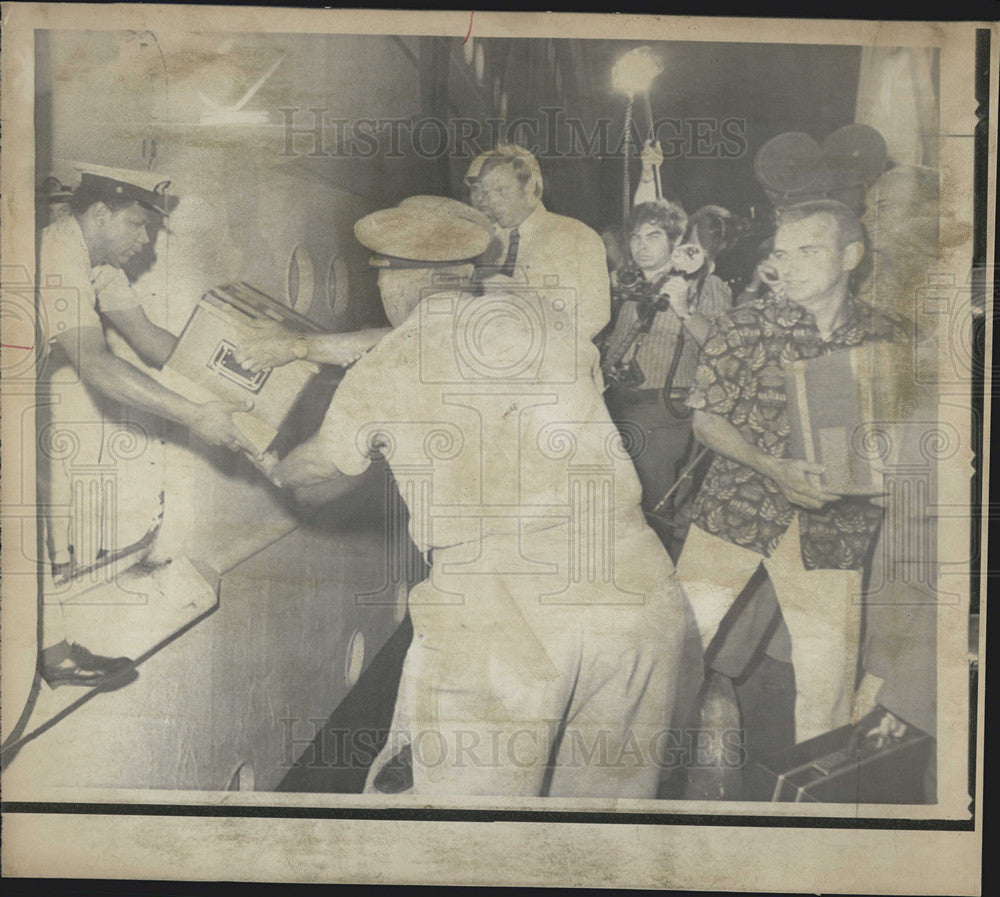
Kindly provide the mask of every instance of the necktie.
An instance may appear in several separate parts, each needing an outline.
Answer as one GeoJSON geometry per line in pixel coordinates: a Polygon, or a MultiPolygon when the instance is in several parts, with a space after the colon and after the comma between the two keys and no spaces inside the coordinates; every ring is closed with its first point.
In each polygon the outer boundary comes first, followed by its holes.
{"type": "Polygon", "coordinates": [[[519,236],[518,229],[515,227],[510,234],[507,252],[504,263],[499,273],[507,276],[512,277],[514,273],[519,245],[519,236]]]}

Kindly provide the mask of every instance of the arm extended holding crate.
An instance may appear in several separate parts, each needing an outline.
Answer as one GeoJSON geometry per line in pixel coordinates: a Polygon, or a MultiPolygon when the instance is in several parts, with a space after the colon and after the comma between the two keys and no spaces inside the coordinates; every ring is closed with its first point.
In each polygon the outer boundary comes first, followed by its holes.
{"type": "Polygon", "coordinates": [[[328,442],[321,436],[309,440],[291,451],[286,457],[280,460],[275,454],[268,452],[258,457],[251,456],[250,460],[259,471],[278,487],[290,489],[297,503],[307,506],[323,505],[335,500],[352,489],[357,478],[339,470],[331,460],[331,448],[328,442]]]}
{"type": "Polygon", "coordinates": [[[283,459],[279,461],[271,455],[264,455],[262,470],[267,473],[275,484],[284,487],[298,489],[317,486],[333,482],[341,483],[346,490],[354,478],[340,471],[331,459],[332,447],[321,433],[311,439],[294,449],[283,459]]]}
{"type": "Polygon", "coordinates": [[[269,320],[256,320],[249,325],[247,336],[234,353],[235,360],[253,373],[287,364],[297,359],[316,363],[348,366],[375,345],[392,328],[371,328],[345,333],[298,333],[277,322],[269,320]]]}
{"type": "Polygon", "coordinates": [[[120,333],[143,362],[153,367],[162,368],[173,351],[177,341],[176,337],[170,332],[150,321],[141,305],[137,305],[130,308],[103,312],[103,319],[110,324],[120,333]]]}
{"type": "Polygon", "coordinates": [[[357,478],[342,472],[330,461],[330,450],[328,445],[314,438],[292,450],[285,458],[280,459],[270,451],[258,456],[250,455],[249,460],[263,475],[278,487],[290,489],[297,503],[307,506],[323,505],[335,500],[352,489],[357,478]]]}
{"type": "Polygon", "coordinates": [[[211,445],[224,445],[234,451],[247,447],[239,429],[234,425],[231,415],[236,412],[249,410],[253,403],[218,401],[198,403],[189,400],[163,386],[134,366],[110,352],[101,329],[94,327],[82,327],[61,334],[56,340],[63,349],[84,383],[101,393],[132,407],[139,408],[188,427],[196,436],[211,445]]]}

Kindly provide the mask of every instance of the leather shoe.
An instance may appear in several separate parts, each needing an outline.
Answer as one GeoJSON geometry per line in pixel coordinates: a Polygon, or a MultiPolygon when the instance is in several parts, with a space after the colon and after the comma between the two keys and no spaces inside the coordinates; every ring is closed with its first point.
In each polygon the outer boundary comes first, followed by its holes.
{"type": "Polygon", "coordinates": [[[107,683],[128,672],[134,672],[134,661],[126,657],[112,658],[94,654],[79,644],[63,642],[41,651],[39,662],[39,671],[42,678],[52,689],[64,685],[72,685],[92,687],[107,683]]]}
{"type": "Polygon", "coordinates": [[[374,788],[381,793],[394,794],[403,792],[412,788],[414,783],[413,777],[411,748],[408,744],[394,757],[386,763],[376,776],[373,782],[374,788]]]}

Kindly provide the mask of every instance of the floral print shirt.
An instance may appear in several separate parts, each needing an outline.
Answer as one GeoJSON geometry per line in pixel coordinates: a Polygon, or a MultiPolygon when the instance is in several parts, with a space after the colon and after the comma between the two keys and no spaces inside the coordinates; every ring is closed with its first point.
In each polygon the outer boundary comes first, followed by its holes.
{"type": "MultiPolygon", "coordinates": [[[[798,360],[811,358],[832,350],[850,348],[869,341],[900,339],[904,330],[895,321],[850,297],[844,321],[824,342],[811,312],[789,300],[769,296],[742,304],[717,319],[701,353],[694,388],[688,400],[690,407],[726,418],[752,446],[778,458],[789,457],[789,436],[783,367],[798,360]]],[[[797,513],[799,517],[801,558],[806,569],[860,569],[884,513],[866,497],[848,496],[814,511],[790,504],[773,480],[738,462],[717,455],[709,469],[695,503],[694,522],[709,533],[769,557],[797,513]]]]}

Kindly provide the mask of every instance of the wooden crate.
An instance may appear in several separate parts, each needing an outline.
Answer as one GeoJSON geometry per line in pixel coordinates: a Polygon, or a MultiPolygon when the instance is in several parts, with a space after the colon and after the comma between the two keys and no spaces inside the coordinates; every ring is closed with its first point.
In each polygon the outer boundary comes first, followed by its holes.
{"type": "Polygon", "coordinates": [[[233,421],[259,453],[268,449],[291,410],[320,369],[315,364],[300,360],[254,374],[241,367],[234,359],[234,353],[251,331],[251,323],[257,320],[276,320],[295,332],[319,332],[320,328],[308,319],[248,284],[238,281],[217,287],[205,294],[195,308],[161,374],[160,380],[165,386],[198,403],[214,400],[254,403],[251,411],[234,413],[233,421]]]}

